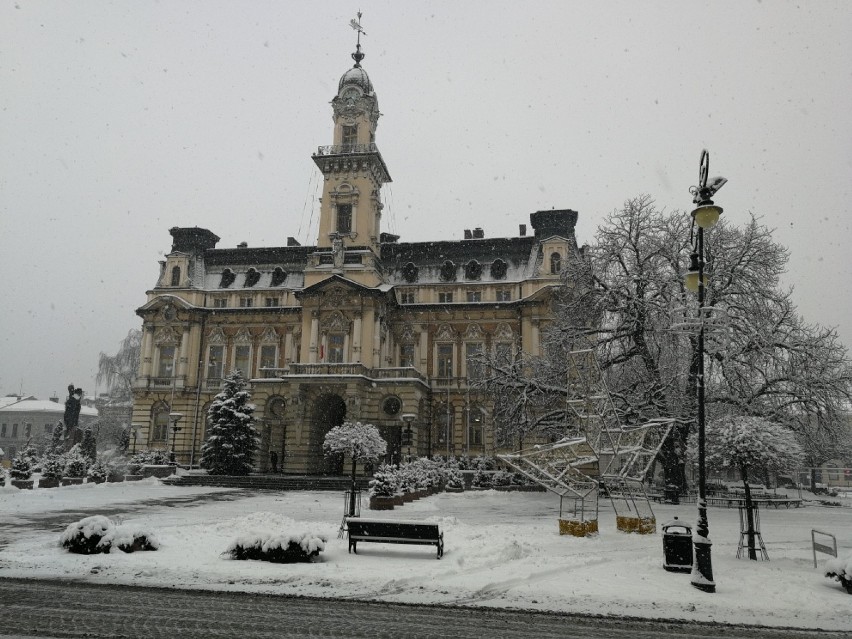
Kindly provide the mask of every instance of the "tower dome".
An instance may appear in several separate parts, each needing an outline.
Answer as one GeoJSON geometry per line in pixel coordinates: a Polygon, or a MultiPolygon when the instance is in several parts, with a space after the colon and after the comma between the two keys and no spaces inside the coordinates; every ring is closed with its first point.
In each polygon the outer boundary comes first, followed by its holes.
{"type": "Polygon", "coordinates": [[[356,66],[346,71],[341,78],[339,82],[338,93],[342,93],[347,86],[353,86],[357,87],[366,95],[371,95],[373,92],[373,86],[365,70],[357,64],[356,66]]]}

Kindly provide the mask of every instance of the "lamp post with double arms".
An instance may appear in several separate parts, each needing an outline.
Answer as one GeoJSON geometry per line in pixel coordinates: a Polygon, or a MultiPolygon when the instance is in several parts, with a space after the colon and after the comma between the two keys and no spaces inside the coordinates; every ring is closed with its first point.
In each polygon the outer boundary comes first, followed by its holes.
{"type": "Polygon", "coordinates": [[[698,518],[693,540],[695,557],[690,584],[707,593],[716,592],[713,578],[706,497],[705,414],[705,392],[704,347],[705,325],[709,309],[705,309],[706,287],[704,243],[704,231],[715,226],[723,209],[715,205],[711,198],[728,180],[717,176],[708,180],[709,164],[709,152],[702,150],[699,172],[699,185],[690,188],[696,208],[692,212],[693,223],[697,227],[696,240],[686,281],[687,288],[698,293],[697,373],[696,377],[698,444],[698,518]]]}
{"type": "Polygon", "coordinates": [[[169,414],[169,418],[172,424],[172,445],[170,455],[170,461],[172,464],[176,464],[176,456],[175,452],[176,438],[177,433],[183,428],[178,425],[179,420],[183,417],[183,413],[173,412],[169,414]]]}

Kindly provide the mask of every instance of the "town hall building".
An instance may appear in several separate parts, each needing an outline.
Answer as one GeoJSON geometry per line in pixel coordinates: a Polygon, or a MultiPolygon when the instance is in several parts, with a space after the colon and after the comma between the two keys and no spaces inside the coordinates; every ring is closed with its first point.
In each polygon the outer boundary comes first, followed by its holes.
{"type": "Polygon", "coordinates": [[[324,178],[318,237],[314,246],[302,246],[290,237],[286,246],[218,248],[220,237],[203,227],[171,228],[172,244],[146,302],[137,312],[143,320],[142,362],[134,388],[133,421],[137,448],[174,449],[179,463],[197,465],[207,429],[206,413],[226,374],[238,368],[249,381],[261,443],[255,468],[268,471],[270,455],[274,450],[285,473],[339,474],[341,461],[325,459],[321,448],[326,431],[345,420],[375,423],[388,443],[388,461],[427,455],[493,454],[497,448],[489,398],[476,390],[483,354],[509,360],[521,352],[539,354],[541,328],[550,318],[552,290],[559,285],[562,266],[580,252],[575,236],[576,212],[568,209],[533,212],[516,237],[488,238],[480,227],[463,231],[463,238],[408,243],[382,229],[382,186],[392,179],[376,140],[379,111],[376,91],[361,63],[364,56],[358,44],[354,66],[342,75],[332,104],[334,123],[331,145],[319,147],[312,158],[324,178]]]}

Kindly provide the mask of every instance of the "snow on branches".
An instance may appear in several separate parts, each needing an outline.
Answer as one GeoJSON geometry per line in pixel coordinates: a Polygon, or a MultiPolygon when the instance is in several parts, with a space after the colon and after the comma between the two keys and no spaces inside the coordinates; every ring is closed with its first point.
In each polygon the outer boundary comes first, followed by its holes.
{"type": "Polygon", "coordinates": [[[326,455],[344,454],[355,460],[366,460],[379,458],[386,453],[387,445],[374,425],[359,422],[345,421],[344,423],[329,430],[324,440],[323,447],[326,455]]]}
{"type": "Polygon", "coordinates": [[[250,403],[251,395],[246,389],[247,384],[240,371],[236,370],[224,378],[224,386],[222,391],[216,395],[208,412],[209,434],[202,448],[201,467],[216,475],[247,475],[252,469],[254,456],[259,444],[258,433],[254,426],[253,414],[255,407],[250,403]]]}

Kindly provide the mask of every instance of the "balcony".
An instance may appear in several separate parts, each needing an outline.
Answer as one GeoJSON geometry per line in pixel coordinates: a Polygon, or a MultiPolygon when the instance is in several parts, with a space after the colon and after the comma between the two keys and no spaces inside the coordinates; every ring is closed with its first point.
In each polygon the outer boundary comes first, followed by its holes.
{"type": "Polygon", "coordinates": [[[366,144],[353,144],[335,145],[319,146],[316,155],[317,156],[350,155],[370,153],[377,153],[378,149],[376,143],[368,143],[366,144]]]}
{"type": "Polygon", "coordinates": [[[416,379],[424,384],[428,384],[427,378],[414,367],[404,367],[371,369],[359,363],[294,363],[286,368],[261,368],[261,377],[266,379],[277,378],[284,378],[290,376],[359,376],[374,380],[385,380],[416,379]]]}
{"type": "Polygon", "coordinates": [[[170,389],[172,388],[181,389],[185,387],[186,376],[164,377],[158,377],[151,376],[147,377],[143,377],[138,380],[136,385],[149,389],[170,389]]]}

